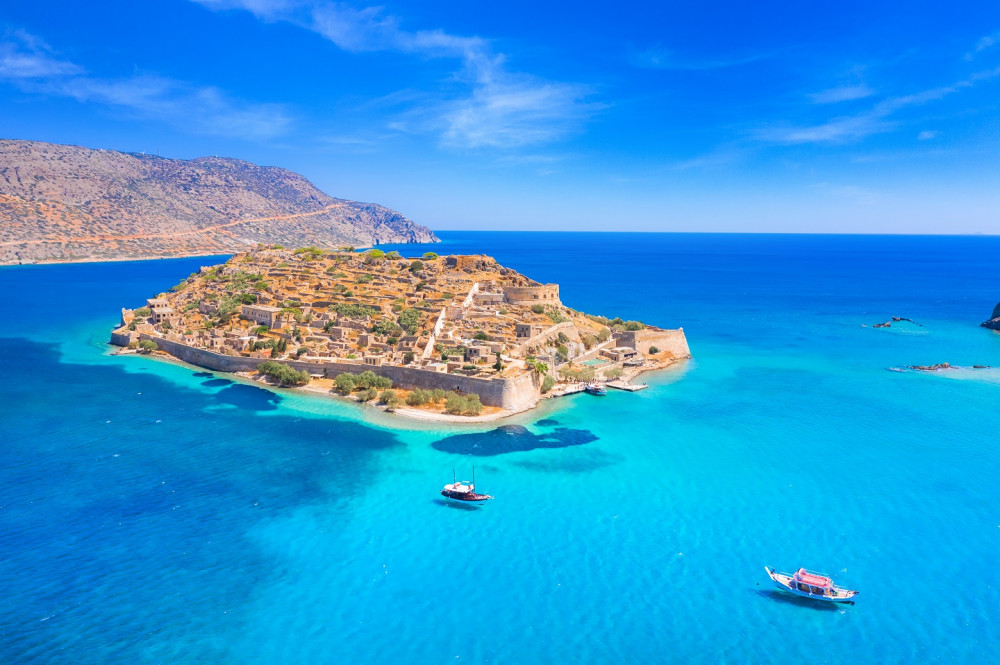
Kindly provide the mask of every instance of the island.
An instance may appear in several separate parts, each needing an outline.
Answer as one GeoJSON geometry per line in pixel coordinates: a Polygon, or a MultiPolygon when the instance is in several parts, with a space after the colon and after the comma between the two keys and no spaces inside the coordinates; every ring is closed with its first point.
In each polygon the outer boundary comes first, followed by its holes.
{"type": "Polygon", "coordinates": [[[541,284],[483,255],[440,256],[430,252],[413,259],[375,249],[360,253],[348,247],[333,251],[312,247],[294,249],[260,244],[220,265],[205,266],[168,290],[148,299],[144,306],[121,310],[121,320],[110,339],[125,352],[164,354],[204,369],[237,373],[278,386],[297,386],[375,403],[401,414],[419,418],[499,418],[533,407],[542,398],[578,392],[599,383],[628,390],[642,387],[629,382],[642,372],[665,368],[691,356],[683,329],[662,329],[645,323],[582,313],[562,304],[558,284],[541,284]]]}

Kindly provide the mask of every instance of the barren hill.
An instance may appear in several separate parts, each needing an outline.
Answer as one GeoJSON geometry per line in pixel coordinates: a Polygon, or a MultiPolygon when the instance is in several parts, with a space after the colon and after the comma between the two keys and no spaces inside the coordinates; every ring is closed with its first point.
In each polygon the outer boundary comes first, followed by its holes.
{"type": "Polygon", "coordinates": [[[396,242],[429,242],[437,240],[432,231],[381,205],[332,198],[296,172],[228,158],[210,157],[186,160],[21,140],[0,140],[0,263],[131,259],[235,252],[257,242],[328,247],[396,242]]]}

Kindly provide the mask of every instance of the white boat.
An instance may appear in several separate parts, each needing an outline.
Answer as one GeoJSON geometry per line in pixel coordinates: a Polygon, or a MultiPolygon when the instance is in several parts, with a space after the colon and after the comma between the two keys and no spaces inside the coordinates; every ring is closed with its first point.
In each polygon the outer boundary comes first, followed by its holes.
{"type": "Polygon", "coordinates": [[[765,567],[766,572],[779,588],[799,596],[825,602],[854,604],[854,599],[860,592],[840,587],[835,585],[830,577],[801,568],[794,574],[777,572],[774,568],[765,567]]]}
{"type": "Polygon", "coordinates": [[[473,482],[453,480],[453,483],[445,485],[441,492],[442,495],[449,499],[468,502],[482,502],[493,498],[493,495],[475,493],[474,468],[473,466],[473,482]]]}

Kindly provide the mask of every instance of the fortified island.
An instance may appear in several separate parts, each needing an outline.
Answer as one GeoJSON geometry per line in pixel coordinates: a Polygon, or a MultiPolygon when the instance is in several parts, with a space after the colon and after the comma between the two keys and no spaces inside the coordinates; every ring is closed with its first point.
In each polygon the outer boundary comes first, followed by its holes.
{"type": "Polygon", "coordinates": [[[562,304],[558,284],[541,284],[485,256],[440,256],[430,252],[415,260],[375,249],[359,254],[349,247],[333,252],[313,247],[292,250],[276,245],[260,245],[219,265],[203,267],[167,292],[148,299],[143,307],[122,310],[120,326],[112,332],[111,343],[140,352],[161,352],[202,368],[242,374],[282,385],[296,385],[380,402],[404,415],[434,417],[436,413],[479,415],[483,408],[495,418],[533,407],[541,397],[577,392],[597,382],[634,390],[628,381],[641,372],[659,369],[691,356],[683,331],[581,313],[562,304]]]}

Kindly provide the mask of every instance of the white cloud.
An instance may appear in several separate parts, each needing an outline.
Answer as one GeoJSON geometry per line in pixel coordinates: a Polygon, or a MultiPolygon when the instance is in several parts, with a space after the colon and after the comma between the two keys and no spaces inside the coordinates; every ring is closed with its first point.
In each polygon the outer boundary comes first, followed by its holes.
{"type": "Polygon", "coordinates": [[[128,109],[144,117],[151,118],[197,133],[255,139],[270,139],[285,134],[291,121],[281,105],[234,101],[215,87],[197,86],[187,83],[155,76],[137,76],[125,79],[113,80],[77,77],[53,84],[49,89],[82,102],[94,102],[128,109]]]}
{"type": "Polygon", "coordinates": [[[57,58],[52,55],[51,50],[44,42],[23,31],[14,31],[7,34],[0,44],[0,79],[14,80],[25,79],[41,79],[49,77],[75,74],[82,70],[74,64],[57,58]]]}
{"type": "Polygon", "coordinates": [[[431,58],[457,59],[462,65],[444,87],[452,87],[456,80],[464,85],[465,91],[459,96],[429,92],[418,95],[408,94],[411,109],[389,123],[389,127],[398,131],[439,133],[444,144],[466,148],[511,148],[551,142],[575,130],[600,107],[584,100],[591,92],[586,86],[546,80],[527,74],[509,71],[503,54],[495,52],[490,42],[480,37],[455,35],[441,30],[406,30],[398,17],[386,14],[381,7],[356,8],[337,3],[298,3],[257,0],[194,0],[211,8],[243,8],[266,20],[284,20],[319,34],[343,50],[354,53],[389,51],[431,58]]]}
{"type": "Polygon", "coordinates": [[[884,99],[866,111],[853,115],[839,116],[818,124],[797,127],[791,126],[781,126],[765,128],[756,132],[756,137],[765,142],[791,144],[847,142],[864,138],[868,136],[893,130],[899,124],[892,119],[893,115],[904,109],[942,99],[962,90],[1000,75],[1000,68],[983,71],[950,85],[923,91],[917,93],[884,99]]]}
{"type": "Polygon", "coordinates": [[[837,102],[849,101],[866,98],[874,94],[872,90],[865,85],[842,86],[826,90],[809,95],[810,99],[815,103],[820,104],[839,103],[837,102]]]}
{"type": "Polygon", "coordinates": [[[917,137],[918,141],[924,141],[931,140],[935,138],[940,134],[936,131],[925,130],[920,132],[917,137]]]}
{"type": "Polygon", "coordinates": [[[283,107],[275,104],[259,104],[232,99],[215,87],[203,86],[152,75],[140,75],[119,79],[110,79],[87,76],[83,68],[73,63],[56,58],[45,44],[27,33],[19,32],[0,42],[0,79],[5,79],[27,92],[74,98],[81,103],[94,103],[125,109],[140,116],[161,121],[195,133],[258,139],[269,139],[285,133],[291,122],[283,107]]]}
{"type": "Polygon", "coordinates": [[[977,43],[972,51],[966,54],[965,59],[967,60],[971,60],[978,54],[983,51],[992,47],[997,44],[1000,44],[1000,31],[999,31],[989,35],[982,37],[977,43]]]}
{"type": "Polygon", "coordinates": [[[676,52],[671,51],[660,46],[656,46],[642,50],[633,50],[629,52],[626,59],[633,66],[641,69],[664,70],[709,70],[739,66],[770,58],[773,54],[767,53],[738,57],[718,59],[702,59],[679,56],[676,52]]]}

